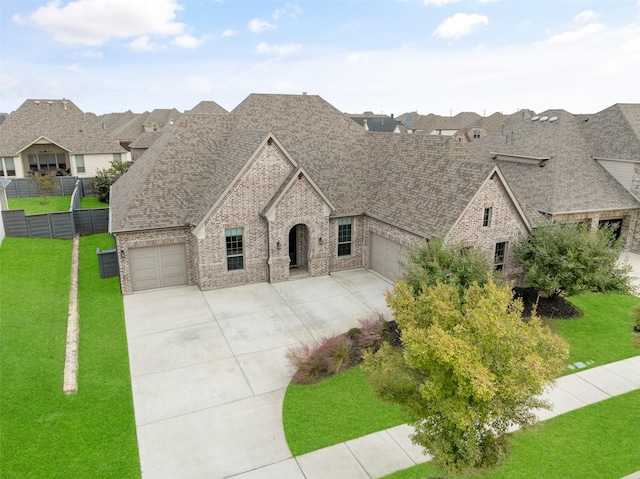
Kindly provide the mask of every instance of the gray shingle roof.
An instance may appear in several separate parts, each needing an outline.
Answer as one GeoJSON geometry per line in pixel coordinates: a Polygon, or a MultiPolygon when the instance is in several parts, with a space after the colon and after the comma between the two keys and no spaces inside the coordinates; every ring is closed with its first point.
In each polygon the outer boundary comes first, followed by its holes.
{"type": "Polygon", "coordinates": [[[192,109],[184,113],[199,114],[224,114],[229,113],[225,109],[213,101],[201,101],[192,109]]]}
{"type": "MultiPolygon", "coordinates": [[[[640,205],[630,193],[592,158],[595,138],[589,138],[589,131],[585,130],[583,118],[575,116],[563,110],[549,110],[538,115],[547,118],[557,117],[557,121],[536,121],[511,117],[505,122],[504,135],[491,135],[481,140],[470,143],[466,146],[482,161],[498,165],[515,194],[541,212],[552,213],[587,211],[624,208],[636,208],[640,205]],[[542,168],[536,164],[526,164],[492,159],[494,152],[522,156],[549,158],[542,168]]],[[[600,153],[605,154],[606,147],[600,153]]],[[[601,131],[600,135],[607,135],[601,131]]]]}
{"type": "Polygon", "coordinates": [[[70,100],[40,100],[28,99],[0,125],[0,155],[15,156],[20,152],[42,137],[47,139],[67,150],[73,154],[120,153],[125,151],[117,142],[109,138],[105,131],[101,129],[70,100]]]}
{"type": "Polygon", "coordinates": [[[112,188],[112,228],[114,232],[178,226],[200,222],[255,151],[271,134],[306,172],[336,209],[335,216],[368,214],[425,237],[444,236],[495,166],[473,160],[473,156],[449,137],[369,133],[320,97],[308,95],[250,95],[230,113],[217,115],[186,114],[158,139],[112,188]],[[180,167],[175,166],[177,159],[181,159],[180,167]]]}
{"type": "Polygon", "coordinates": [[[146,112],[136,116],[129,121],[110,131],[110,137],[123,142],[132,142],[145,132],[145,125],[149,125],[153,123],[157,123],[160,130],[172,121],[176,121],[182,115],[177,109],[156,109],[151,112],[146,112]]]}

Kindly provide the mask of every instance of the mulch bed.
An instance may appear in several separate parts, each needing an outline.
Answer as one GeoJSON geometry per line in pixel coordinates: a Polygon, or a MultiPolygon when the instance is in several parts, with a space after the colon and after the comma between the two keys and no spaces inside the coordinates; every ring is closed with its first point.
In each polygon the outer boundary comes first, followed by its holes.
{"type": "Polygon", "coordinates": [[[537,312],[538,316],[543,318],[564,319],[570,319],[579,317],[583,314],[562,296],[555,297],[555,298],[540,296],[537,289],[533,288],[519,288],[517,287],[513,289],[515,298],[522,298],[524,305],[523,317],[530,317],[533,306],[537,303],[537,312]]]}

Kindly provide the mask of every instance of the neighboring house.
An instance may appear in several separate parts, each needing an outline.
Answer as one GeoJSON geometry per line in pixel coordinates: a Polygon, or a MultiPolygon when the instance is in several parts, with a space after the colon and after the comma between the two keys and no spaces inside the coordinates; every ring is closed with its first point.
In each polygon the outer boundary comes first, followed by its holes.
{"type": "Polygon", "coordinates": [[[119,142],[121,146],[131,152],[133,162],[146,151],[160,135],[165,127],[171,125],[178,120],[182,113],[175,109],[156,109],[151,112],[146,112],[141,114],[135,115],[125,123],[120,124],[116,127],[112,127],[108,133],[110,137],[119,142]]]}
{"type": "Polygon", "coordinates": [[[129,154],[117,142],[113,140],[70,100],[42,100],[32,99],[26,101],[0,125],[0,176],[22,178],[34,172],[52,172],[82,177],[93,177],[98,170],[110,167],[111,161],[115,159],[129,160],[129,154]]]}
{"type": "Polygon", "coordinates": [[[366,112],[362,114],[348,114],[349,117],[361,126],[367,131],[376,132],[399,133],[401,132],[400,127],[402,123],[394,118],[393,113],[391,116],[380,114],[381,115],[376,115],[371,112],[366,112]]]}
{"type": "Polygon", "coordinates": [[[301,275],[320,276],[339,270],[366,266],[391,279],[400,274],[398,262],[414,242],[438,236],[482,249],[493,257],[497,268],[510,277],[521,272],[512,259],[512,245],[530,232],[541,216],[514,195],[497,165],[480,162],[450,137],[419,135],[392,135],[369,132],[316,95],[251,95],[229,113],[202,114],[187,112],[151,146],[113,186],[111,195],[112,229],[119,254],[122,293],[181,284],[198,285],[202,290],[261,281],[277,282],[301,275]]]}
{"type": "Polygon", "coordinates": [[[602,112],[590,115],[573,115],[563,110],[549,110],[529,118],[512,117],[506,120],[502,134],[491,135],[465,146],[482,162],[498,166],[515,194],[551,221],[559,223],[582,223],[593,229],[605,226],[611,227],[617,237],[621,237],[623,248],[635,251],[640,249],[639,219],[640,203],[634,194],[638,195],[640,154],[640,105],[615,105],[602,112]]]}

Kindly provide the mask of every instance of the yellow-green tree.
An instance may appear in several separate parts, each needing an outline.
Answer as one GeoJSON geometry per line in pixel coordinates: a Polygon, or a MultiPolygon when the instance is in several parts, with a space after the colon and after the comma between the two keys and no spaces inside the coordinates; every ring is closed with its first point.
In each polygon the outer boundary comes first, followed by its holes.
{"type": "Polygon", "coordinates": [[[550,407],[539,396],[547,385],[562,372],[568,353],[568,345],[545,327],[535,315],[525,321],[521,317],[523,307],[520,300],[514,300],[510,285],[499,286],[490,278],[484,285],[472,284],[461,297],[457,286],[443,283],[424,288],[416,297],[414,288],[405,283],[398,283],[386,298],[402,331],[402,349],[385,344],[377,353],[366,355],[364,365],[374,388],[382,398],[404,405],[411,414],[416,432],[412,439],[432,455],[437,463],[449,471],[466,471],[488,468],[499,464],[508,452],[507,432],[512,425],[526,427],[536,422],[533,409],[550,407]]]}

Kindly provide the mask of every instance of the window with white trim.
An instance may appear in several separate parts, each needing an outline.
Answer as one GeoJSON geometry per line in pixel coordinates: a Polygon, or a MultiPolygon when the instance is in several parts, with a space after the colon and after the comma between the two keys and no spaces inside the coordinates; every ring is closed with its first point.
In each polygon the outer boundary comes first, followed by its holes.
{"type": "Polygon", "coordinates": [[[16,176],[15,165],[13,157],[3,157],[0,166],[0,176],[16,176]]]}
{"type": "Polygon", "coordinates": [[[85,167],[84,156],[82,155],[75,155],[76,163],[76,168],[78,173],[85,173],[85,167]]]}
{"type": "Polygon", "coordinates": [[[116,162],[120,162],[121,160],[121,153],[113,153],[113,161],[116,162]]]}
{"type": "Polygon", "coordinates": [[[243,228],[225,229],[226,250],[227,258],[227,270],[231,271],[233,270],[244,269],[243,252],[243,228]]]}
{"type": "Polygon", "coordinates": [[[494,266],[497,271],[503,271],[505,263],[506,252],[507,244],[506,242],[500,242],[495,244],[494,262],[494,266]]]}
{"type": "Polygon", "coordinates": [[[340,218],[338,221],[338,250],[337,252],[338,256],[344,256],[351,255],[352,231],[352,218],[340,218]]]}
{"type": "Polygon", "coordinates": [[[475,139],[479,139],[481,137],[481,133],[479,129],[474,129],[473,132],[473,138],[475,139]]]}
{"type": "Polygon", "coordinates": [[[483,224],[482,222],[483,227],[489,227],[491,226],[492,212],[492,207],[486,207],[484,208],[483,217],[483,224]]]}

